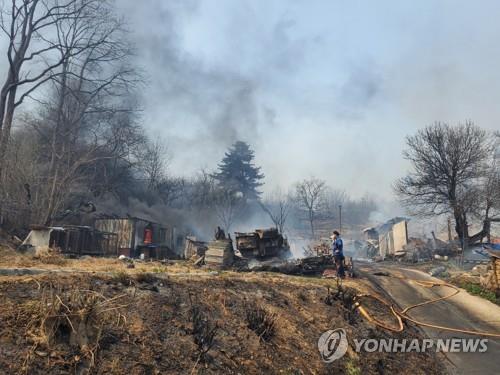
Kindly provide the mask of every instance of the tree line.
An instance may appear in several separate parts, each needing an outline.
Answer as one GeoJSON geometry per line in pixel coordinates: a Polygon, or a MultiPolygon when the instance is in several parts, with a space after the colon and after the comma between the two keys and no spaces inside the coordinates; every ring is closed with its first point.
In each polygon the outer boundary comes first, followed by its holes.
{"type": "MultiPolygon", "coordinates": [[[[167,172],[163,178],[153,185],[153,190],[149,191],[152,205],[157,198],[171,211],[174,210],[193,221],[200,220],[211,225],[219,225],[229,232],[238,224],[244,224],[257,217],[261,227],[268,221],[282,233],[293,231],[306,232],[312,238],[317,237],[317,223],[326,223],[329,229],[338,224],[338,205],[344,206],[344,222],[348,225],[363,225],[368,222],[370,214],[377,209],[375,199],[368,197],[357,199],[350,198],[346,192],[329,187],[325,181],[312,177],[288,186],[278,186],[264,195],[261,190],[264,184],[265,177],[260,168],[255,165],[255,154],[250,145],[242,141],[237,141],[228,149],[223,158],[214,171],[201,170],[195,176],[188,178],[169,176],[167,172]]],[[[154,156],[151,160],[158,160],[154,156]]]]}
{"type": "Polygon", "coordinates": [[[123,20],[116,14],[112,0],[12,0],[4,2],[0,15],[0,27],[7,42],[6,67],[0,97],[0,210],[2,221],[29,222],[50,225],[57,212],[65,208],[75,196],[98,196],[116,189],[118,177],[124,173],[131,173],[131,167],[139,161],[143,143],[147,142],[137,121],[138,106],[133,93],[142,80],[137,70],[131,63],[132,49],[127,40],[127,32],[123,20]]]}

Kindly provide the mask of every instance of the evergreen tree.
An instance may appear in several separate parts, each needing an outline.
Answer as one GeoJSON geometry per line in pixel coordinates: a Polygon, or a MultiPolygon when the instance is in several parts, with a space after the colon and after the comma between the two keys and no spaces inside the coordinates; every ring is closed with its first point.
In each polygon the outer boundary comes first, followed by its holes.
{"type": "Polygon", "coordinates": [[[222,161],[218,166],[218,171],[214,176],[220,186],[228,190],[234,194],[240,193],[244,199],[259,199],[261,192],[257,189],[264,184],[260,181],[264,178],[260,167],[256,167],[253,163],[254,157],[254,152],[247,143],[238,140],[226,153],[222,161]]]}

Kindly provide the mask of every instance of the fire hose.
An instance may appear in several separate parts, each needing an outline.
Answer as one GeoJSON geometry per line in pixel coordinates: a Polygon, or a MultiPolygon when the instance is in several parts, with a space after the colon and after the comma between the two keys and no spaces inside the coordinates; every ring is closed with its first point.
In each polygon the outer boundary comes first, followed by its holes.
{"type": "Polygon", "coordinates": [[[427,281],[408,279],[404,279],[428,288],[437,287],[448,287],[454,290],[453,292],[443,297],[433,299],[423,302],[417,304],[411,305],[400,311],[396,309],[394,305],[375,295],[367,294],[357,294],[357,300],[354,305],[361,315],[370,322],[386,330],[394,332],[402,332],[404,329],[403,321],[408,321],[417,325],[441,330],[480,336],[500,338],[500,333],[496,333],[480,331],[475,331],[444,326],[428,323],[411,318],[408,314],[409,311],[415,308],[431,304],[448,299],[460,293],[460,289],[446,282],[427,281]],[[397,321],[397,327],[389,325],[377,319],[370,314],[367,308],[360,304],[360,299],[371,298],[376,300],[386,306],[397,321]]]}

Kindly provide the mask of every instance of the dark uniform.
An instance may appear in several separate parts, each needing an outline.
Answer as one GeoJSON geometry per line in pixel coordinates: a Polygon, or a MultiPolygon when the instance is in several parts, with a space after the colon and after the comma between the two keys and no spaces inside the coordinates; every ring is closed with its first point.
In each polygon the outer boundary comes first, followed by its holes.
{"type": "Polygon", "coordinates": [[[332,245],[332,250],[336,265],[337,271],[337,276],[341,278],[345,277],[344,263],[343,246],[343,242],[339,235],[333,242],[332,245]]]}

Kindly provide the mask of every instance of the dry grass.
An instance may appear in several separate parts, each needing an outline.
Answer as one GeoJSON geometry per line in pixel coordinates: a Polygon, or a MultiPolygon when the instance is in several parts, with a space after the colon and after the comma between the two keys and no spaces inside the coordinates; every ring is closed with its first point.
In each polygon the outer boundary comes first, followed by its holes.
{"type": "Polygon", "coordinates": [[[33,257],[34,259],[39,261],[43,264],[61,266],[65,265],[67,263],[67,259],[58,251],[54,249],[47,247],[37,248],[35,253],[33,257]]]}
{"type": "Polygon", "coordinates": [[[113,272],[113,277],[112,275],[113,281],[114,281],[126,287],[131,286],[134,284],[134,280],[129,273],[123,270],[118,270],[120,271],[113,272]]]}
{"type": "Polygon", "coordinates": [[[261,341],[268,342],[275,336],[276,332],[276,327],[277,315],[274,313],[258,305],[254,302],[247,304],[246,311],[246,319],[248,326],[248,328],[255,332],[261,341]]]}
{"type": "Polygon", "coordinates": [[[34,355],[43,356],[43,353],[49,352],[60,346],[71,348],[77,353],[75,358],[90,371],[94,367],[97,354],[101,341],[107,332],[124,326],[126,319],[121,311],[127,306],[121,303],[124,295],[119,295],[112,298],[107,298],[98,291],[77,289],[65,290],[59,285],[50,285],[42,291],[40,300],[36,303],[25,306],[32,318],[27,327],[27,335],[33,344],[32,349],[26,357],[24,367],[28,373],[34,355]]]}
{"type": "Polygon", "coordinates": [[[146,272],[140,272],[135,275],[135,280],[139,283],[152,284],[158,281],[157,277],[156,277],[150,273],[146,272]]]}
{"type": "Polygon", "coordinates": [[[40,251],[38,255],[34,254],[17,252],[11,247],[0,245],[0,268],[33,268],[51,270],[60,270],[90,272],[106,272],[113,273],[127,270],[130,274],[139,273],[148,273],[161,275],[163,273],[198,273],[201,271],[188,262],[176,262],[169,264],[164,264],[158,261],[134,262],[135,267],[132,269],[126,269],[129,263],[122,261],[117,258],[103,258],[86,256],[75,259],[66,258],[57,252],[51,249],[44,249],[40,251]]]}
{"type": "MultiPolygon", "coordinates": [[[[385,335],[361,319],[351,323],[343,317],[346,309],[342,297],[328,305],[324,301],[336,286],[332,281],[272,274],[240,274],[227,272],[201,277],[191,274],[170,275],[167,280],[159,274],[117,268],[123,274],[61,274],[30,277],[0,277],[0,367],[5,374],[27,373],[31,375],[68,373],[115,374],[202,374],[242,373],[249,374],[274,373],[307,374],[350,373],[377,374],[378,363],[382,363],[385,373],[440,373],[435,358],[427,354],[411,353],[355,353],[351,349],[344,358],[329,365],[322,363],[317,350],[317,338],[328,329],[344,327],[350,339],[385,335]],[[152,283],[158,289],[149,288],[151,276],[159,278],[152,283]]],[[[359,281],[351,281],[343,286],[356,287],[359,281]]]]}

